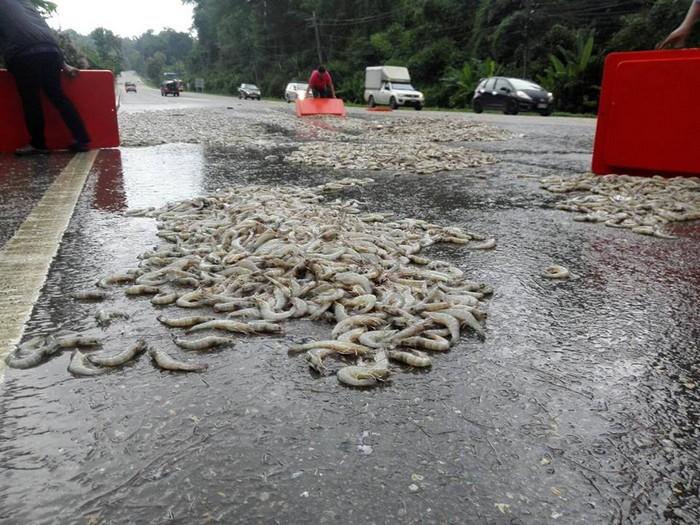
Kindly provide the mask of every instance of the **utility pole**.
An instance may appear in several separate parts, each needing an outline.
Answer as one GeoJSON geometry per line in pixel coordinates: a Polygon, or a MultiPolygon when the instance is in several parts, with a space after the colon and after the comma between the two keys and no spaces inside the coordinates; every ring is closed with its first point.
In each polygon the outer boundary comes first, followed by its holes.
{"type": "Polygon", "coordinates": [[[524,5],[526,13],[525,25],[524,30],[524,35],[523,70],[523,78],[527,79],[528,75],[529,58],[530,50],[530,46],[529,33],[531,17],[534,11],[531,7],[531,0],[524,0],[524,5]]]}
{"type": "Polygon", "coordinates": [[[323,63],[323,60],[321,48],[320,35],[318,21],[315,10],[312,13],[312,23],[314,28],[315,34],[316,43],[318,58],[318,63],[321,64],[323,63]]]}

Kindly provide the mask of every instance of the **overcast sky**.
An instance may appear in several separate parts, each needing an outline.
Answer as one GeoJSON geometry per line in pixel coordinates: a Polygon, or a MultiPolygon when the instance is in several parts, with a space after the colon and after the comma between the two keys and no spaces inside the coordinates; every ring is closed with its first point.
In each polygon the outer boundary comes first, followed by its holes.
{"type": "Polygon", "coordinates": [[[181,31],[188,32],[192,24],[192,5],[182,5],[181,0],[52,0],[58,5],[57,14],[49,20],[49,24],[56,29],[73,29],[82,34],[86,34],[98,27],[104,27],[123,37],[137,36],[152,28],[157,32],[166,27],[181,31]]]}

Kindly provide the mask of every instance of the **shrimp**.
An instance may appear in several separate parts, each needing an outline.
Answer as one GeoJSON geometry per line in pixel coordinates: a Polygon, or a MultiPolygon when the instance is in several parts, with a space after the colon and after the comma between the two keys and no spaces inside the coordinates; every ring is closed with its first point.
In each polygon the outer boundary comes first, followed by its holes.
{"type": "Polygon", "coordinates": [[[47,355],[47,339],[41,336],[37,336],[20,345],[12,354],[7,355],[5,361],[9,367],[17,369],[26,369],[36,367],[44,360],[47,355]],[[28,353],[27,355],[21,355],[28,353]]]}
{"type": "Polygon", "coordinates": [[[172,293],[161,293],[151,298],[151,303],[159,306],[174,304],[181,295],[181,294],[174,292],[172,293]]]}
{"type": "Polygon", "coordinates": [[[460,336],[460,323],[454,316],[443,313],[435,312],[426,312],[424,315],[438,324],[445,326],[450,331],[450,335],[453,344],[457,342],[460,336]]]}
{"type": "Polygon", "coordinates": [[[174,371],[199,371],[206,370],[209,366],[206,364],[180,361],[173,358],[165,352],[161,350],[152,349],[149,350],[149,354],[158,367],[165,370],[174,371]]]}
{"type": "Polygon", "coordinates": [[[468,246],[469,249],[478,250],[490,250],[496,248],[496,241],[493,237],[480,243],[473,244],[468,246]]]}
{"type": "Polygon", "coordinates": [[[103,373],[107,370],[102,369],[98,369],[90,367],[86,355],[78,350],[75,350],[72,355],[71,360],[68,367],[68,371],[77,376],[95,376],[103,373]]]}
{"type": "Polygon", "coordinates": [[[552,265],[547,267],[542,274],[542,277],[553,279],[565,279],[569,278],[570,274],[568,269],[562,266],[556,265],[552,265]]]}
{"type": "Polygon", "coordinates": [[[449,350],[451,345],[449,341],[440,336],[435,335],[431,335],[427,337],[411,337],[403,339],[400,343],[401,346],[413,347],[431,351],[444,352],[449,350]]]}
{"type": "Polygon", "coordinates": [[[198,324],[186,330],[188,334],[197,331],[212,329],[245,334],[249,334],[253,332],[248,324],[236,321],[230,320],[215,319],[213,320],[198,324]]]}
{"type": "Polygon", "coordinates": [[[371,349],[363,345],[349,342],[333,340],[324,340],[293,346],[290,351],[295,352],[313,349],[314,348],[328,348],[342,354],[351,355],[362,356],[371,354],[371,349]]]}
{"type": "Polygon", "coordinates": [[[379,330],[375,331],[369,331],[364,333],[359,336],[358,340],[360,344],[368,347],[378,349],[383,348],[391,344],[390,342],[393,335],[397,333],[397,330],[379,330]]]}
{"type": "Polygon", "coordinates": [[[389,374],[387,354],[382,350],[375,355],[375,361],[373,365],[369,366],[350,366],[342,368],[337,372],[337,377],[340,382],[349,386],[360,387],[376,386],[379,381],[383,381],[389,374]]]}
{"type": "Polygon", "coordinates": [[[105,356],[91,355],[86,357],[88,361],[96,365],[106,367],[117,367],[122,365],[134,358],[139,354],[147,349],[147,344],[143,339],[139,340],[133,345],[127,349],[113,356],[105,356]]]}
{"type": "Polygon", "coordinates": [[[170,319],[160,316],[156,318],[160,322],[170,327],[184,328],[188,328],[199,324],[211,321],[216,320],[216,318],[211,316],[195,316],[180,318],[170,319]]]}
{"type": "Polygon", "coordinates": [[[395,350],[389,350],[389,358],[403,363],[413,367],[422,368],[429,367],[432,365],[432,361],[428,355],[422,352],[415,350],[411,352],[407,352],[395,350]]]}
{"type": "Polygon", "coordinates": [[[160,289],[156,286],[140,285],[135,285],[127,288],[123,291],[127,295],[154,295],[160,293],[160,289]]]}
{"type": "Polygon", "coordinates": [[[371,328],[376,328],[385,323],[385,314],[375,314],[371,315],[361,315],[351,316],[338,323],[334,328],[331,336],[336,337],[348,330],[357,325],[364,326],[371,328]]]}
{"type": "Polygon", "coordinates": [[[214,336],[209,336],[200,339],[192,340],[187,340],[180,338],[175,338],[174,341],[176,345],[184,349],[191,350],[202,351],[207,350],[221,346],[228,345],[232,346],[236,343],[233,339],[214,336]]]}
{"type": "Polygon", "coordinates": [[[310,367],[320,374],[323,374],[325,371],[325,367],[323,363],[324,358],[336,352],[332,349],[328,348],[314,348],[306,352],[306,359],[310,367]]]}
{"type": "Polygon", "coordinates": [[[107,293],[101,290],[88,290],[70,294],[70,297],[75,300],[84,301],[103,301],[108,297],[107,293]]]}

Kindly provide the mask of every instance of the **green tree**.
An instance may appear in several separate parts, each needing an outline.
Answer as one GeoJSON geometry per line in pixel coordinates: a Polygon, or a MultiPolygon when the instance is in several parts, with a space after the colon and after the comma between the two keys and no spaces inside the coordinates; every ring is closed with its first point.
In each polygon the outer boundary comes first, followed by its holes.
{"type": "Polygon", "coordinates": [[[164,70],[166,63],[166,56],[162,52],[158,51],[150,58],[146,60],[146,73],[149,79],[156,83],[160,83],[164,70]]]}
{"type": "Polygon", "coordinates": [[[594,108],[596,103],[598,86],[592,84],[589,74],[591,67],[594,63],[595,58],[593,54],[594,44],[594,33],[579,31],[576,36],[574,49],[567,49],[559,46],[559,55],[549,54],[550,65],[539,78],[542,85],[553,91],[557,100],[558,107],[567,111],[589,111],[594,108]]]}
{"type": "Polygon", "coordinates": [[[450,68],[447,74],[442,80],[450,89],[450,94],[449,105],[453,107],[465,107],[470,104],[476,87],[480,79],[500,74],[502,68],[493,60],[489,58],[483,61],[473,59],[464,63],[461,68],[450,68]]]}
{"type": "Polygon", "coordinates": [[[96,65],[101,68],[112,70],[116,76],[122,71],[122,43],[120,38],[115,35],[112,31],[100,27],[92,31],[89,36],[94,44],[96,65]]]}

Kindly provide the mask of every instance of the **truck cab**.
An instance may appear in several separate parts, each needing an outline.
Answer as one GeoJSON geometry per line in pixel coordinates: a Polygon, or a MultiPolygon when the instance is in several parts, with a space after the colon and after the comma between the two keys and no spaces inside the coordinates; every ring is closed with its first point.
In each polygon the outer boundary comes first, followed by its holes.
{"type": "Polygon", "coordinates": [[[408,69],[404,67],[390,66],[366,67],[366,72],[364,98],[370,107],[378,105],[389,105],[393,110],[403,106],[413,107],[417,110],[421,110],[425,102],[424,95],[413,87],[408,69]]]}

